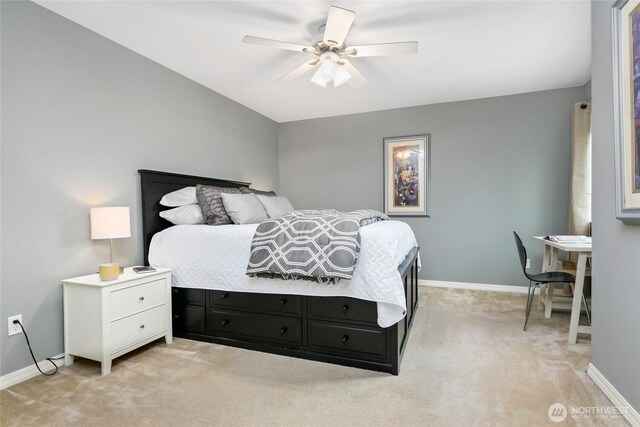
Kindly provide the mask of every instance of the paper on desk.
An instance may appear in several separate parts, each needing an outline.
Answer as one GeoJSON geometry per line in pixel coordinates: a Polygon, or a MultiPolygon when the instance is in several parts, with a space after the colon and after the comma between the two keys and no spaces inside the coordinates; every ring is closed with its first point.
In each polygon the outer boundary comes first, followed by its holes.
{"type": "Polygon", "coordinates": [[[567,235],[552,235],[544,237],[546,238],[544,239],[559,243],[568,244],[591,244],[592,240],[591,236],[567,235]]]}

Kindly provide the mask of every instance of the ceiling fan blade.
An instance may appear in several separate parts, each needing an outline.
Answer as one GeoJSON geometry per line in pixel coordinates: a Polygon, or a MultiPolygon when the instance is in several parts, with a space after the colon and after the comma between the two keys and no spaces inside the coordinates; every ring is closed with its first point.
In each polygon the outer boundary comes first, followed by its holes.
{"type": "Polygon", "coordinates": [[[354,46],[349,46],[343,54],[354,57],[362,57],[379,56],[403,54],[413,54],[418,52],[418,41],[409,41],[407,42],[400,42],[354,46]]]}
{"type": "Polygon", "coordinates": [[[245,43],[258,45],[270,47],[287,50],[302,52],[314,52],[315,50],[313,47],[292,43],[269,39],[247,35],[241,40],[245,43]]]}
{"type": "Polygon", "coordinates": [[[347,82],[352,88],[356,89],[366,84],[367,84],[367,80],[350,62],[344,59],[341,59],[340,62],[342,66],[351,76],[351,77],[347,82]]]}
{"type": "Polygon", "coordinates": [[[353,22],[355,17],[355,12],[335,6],[330,6],[324,33],[324,43],[328,44],[332,43],[338,46],[342,45],[353,22]]]}
{"type": "Polygon", "coordinates": [[[313,60],[306,62],[302,64],[285,75],[277,80],[275,81],[278,83],[288,83],[294,80],[308,72],[317,66],[321,61],[317,59],[313,59],[313,60]]]}

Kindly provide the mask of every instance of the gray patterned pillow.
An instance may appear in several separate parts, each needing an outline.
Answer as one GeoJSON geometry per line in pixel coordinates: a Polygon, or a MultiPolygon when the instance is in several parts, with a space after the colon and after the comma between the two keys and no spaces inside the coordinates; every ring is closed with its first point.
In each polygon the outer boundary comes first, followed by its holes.
{"type": "Polygon", "coordinates": [[[233,222],[227,214],[223,202],[221,194],[224,193],[229,193],[240,194],[241,192],[236,188],[210,186],[197,184],[196,189],[196,195],[206,223],[210,225],[214,225],[233,224],[233,222]]]}
{"type": "Polygon", "coordinates": [[[277,194],[273,191],[263,191],[257,190],[247,187],[240,187],[240,192],[244,194],[250,194],[252,193],[257,195],[270,196],[277,196],[277,194]]]}

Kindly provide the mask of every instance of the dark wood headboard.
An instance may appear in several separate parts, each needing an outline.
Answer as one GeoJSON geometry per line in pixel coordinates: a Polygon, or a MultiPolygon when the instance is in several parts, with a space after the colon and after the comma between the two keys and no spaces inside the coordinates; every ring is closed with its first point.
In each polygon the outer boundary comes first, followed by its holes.
{"type": "Polygon", "coordinates": [[[195,186],[196,184],[211,185],[222,187],[234,187],[249,186],[250,183],[172,173],[141,169],[139,171],[141,178],[141,187],[142,207],[144,258],[145,263],[148,264],[149,245],[154,234],[166,228],[172,226],[172,224],[159,216],[160,212],[169,208],[160,205],[159,202],[164,195],[170,192],[175,191],[188,186],[195,186]]]}

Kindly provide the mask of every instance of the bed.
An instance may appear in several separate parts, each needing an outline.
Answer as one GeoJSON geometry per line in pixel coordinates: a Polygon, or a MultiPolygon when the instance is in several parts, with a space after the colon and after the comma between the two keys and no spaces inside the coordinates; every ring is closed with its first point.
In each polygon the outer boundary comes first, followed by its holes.
{"type": "MultiPolygon", "coordinates": [[[[158,216],[164,208],[158,203],[164,194],[198,184],[240,188],[250,183],[146,170],[140,170],[145,262],[173,268],[172,309],[174,336],[319,361],[397,374],[418,304],[417,291],[419,260],[417,246],[395,253],[393,257],[401,282],[400,297],[366,287],[366,279],[359,284],[355,273],[351,283],[330,285],[301,281],[249,278],[244,275],[221,275],[215,262],[204,261],[219,259],[225,267],[234,263],[242,264],[245,260],[224,257],[237,251],[252,234],[256,226],[175,226],[158,216]],[[186,263],[184,254],[189,253],[184,247],[199,243],[204,255],[186,263]],[[224,240],[219,236],[233,233],[224,240]]],[[[373,224],[361,228],[362,253],[355,271],[367,272],[366,240],[380,234],[373,224]]],[[[391,233],[395,233],[392,222],[386,221],[391,233]]]]}

